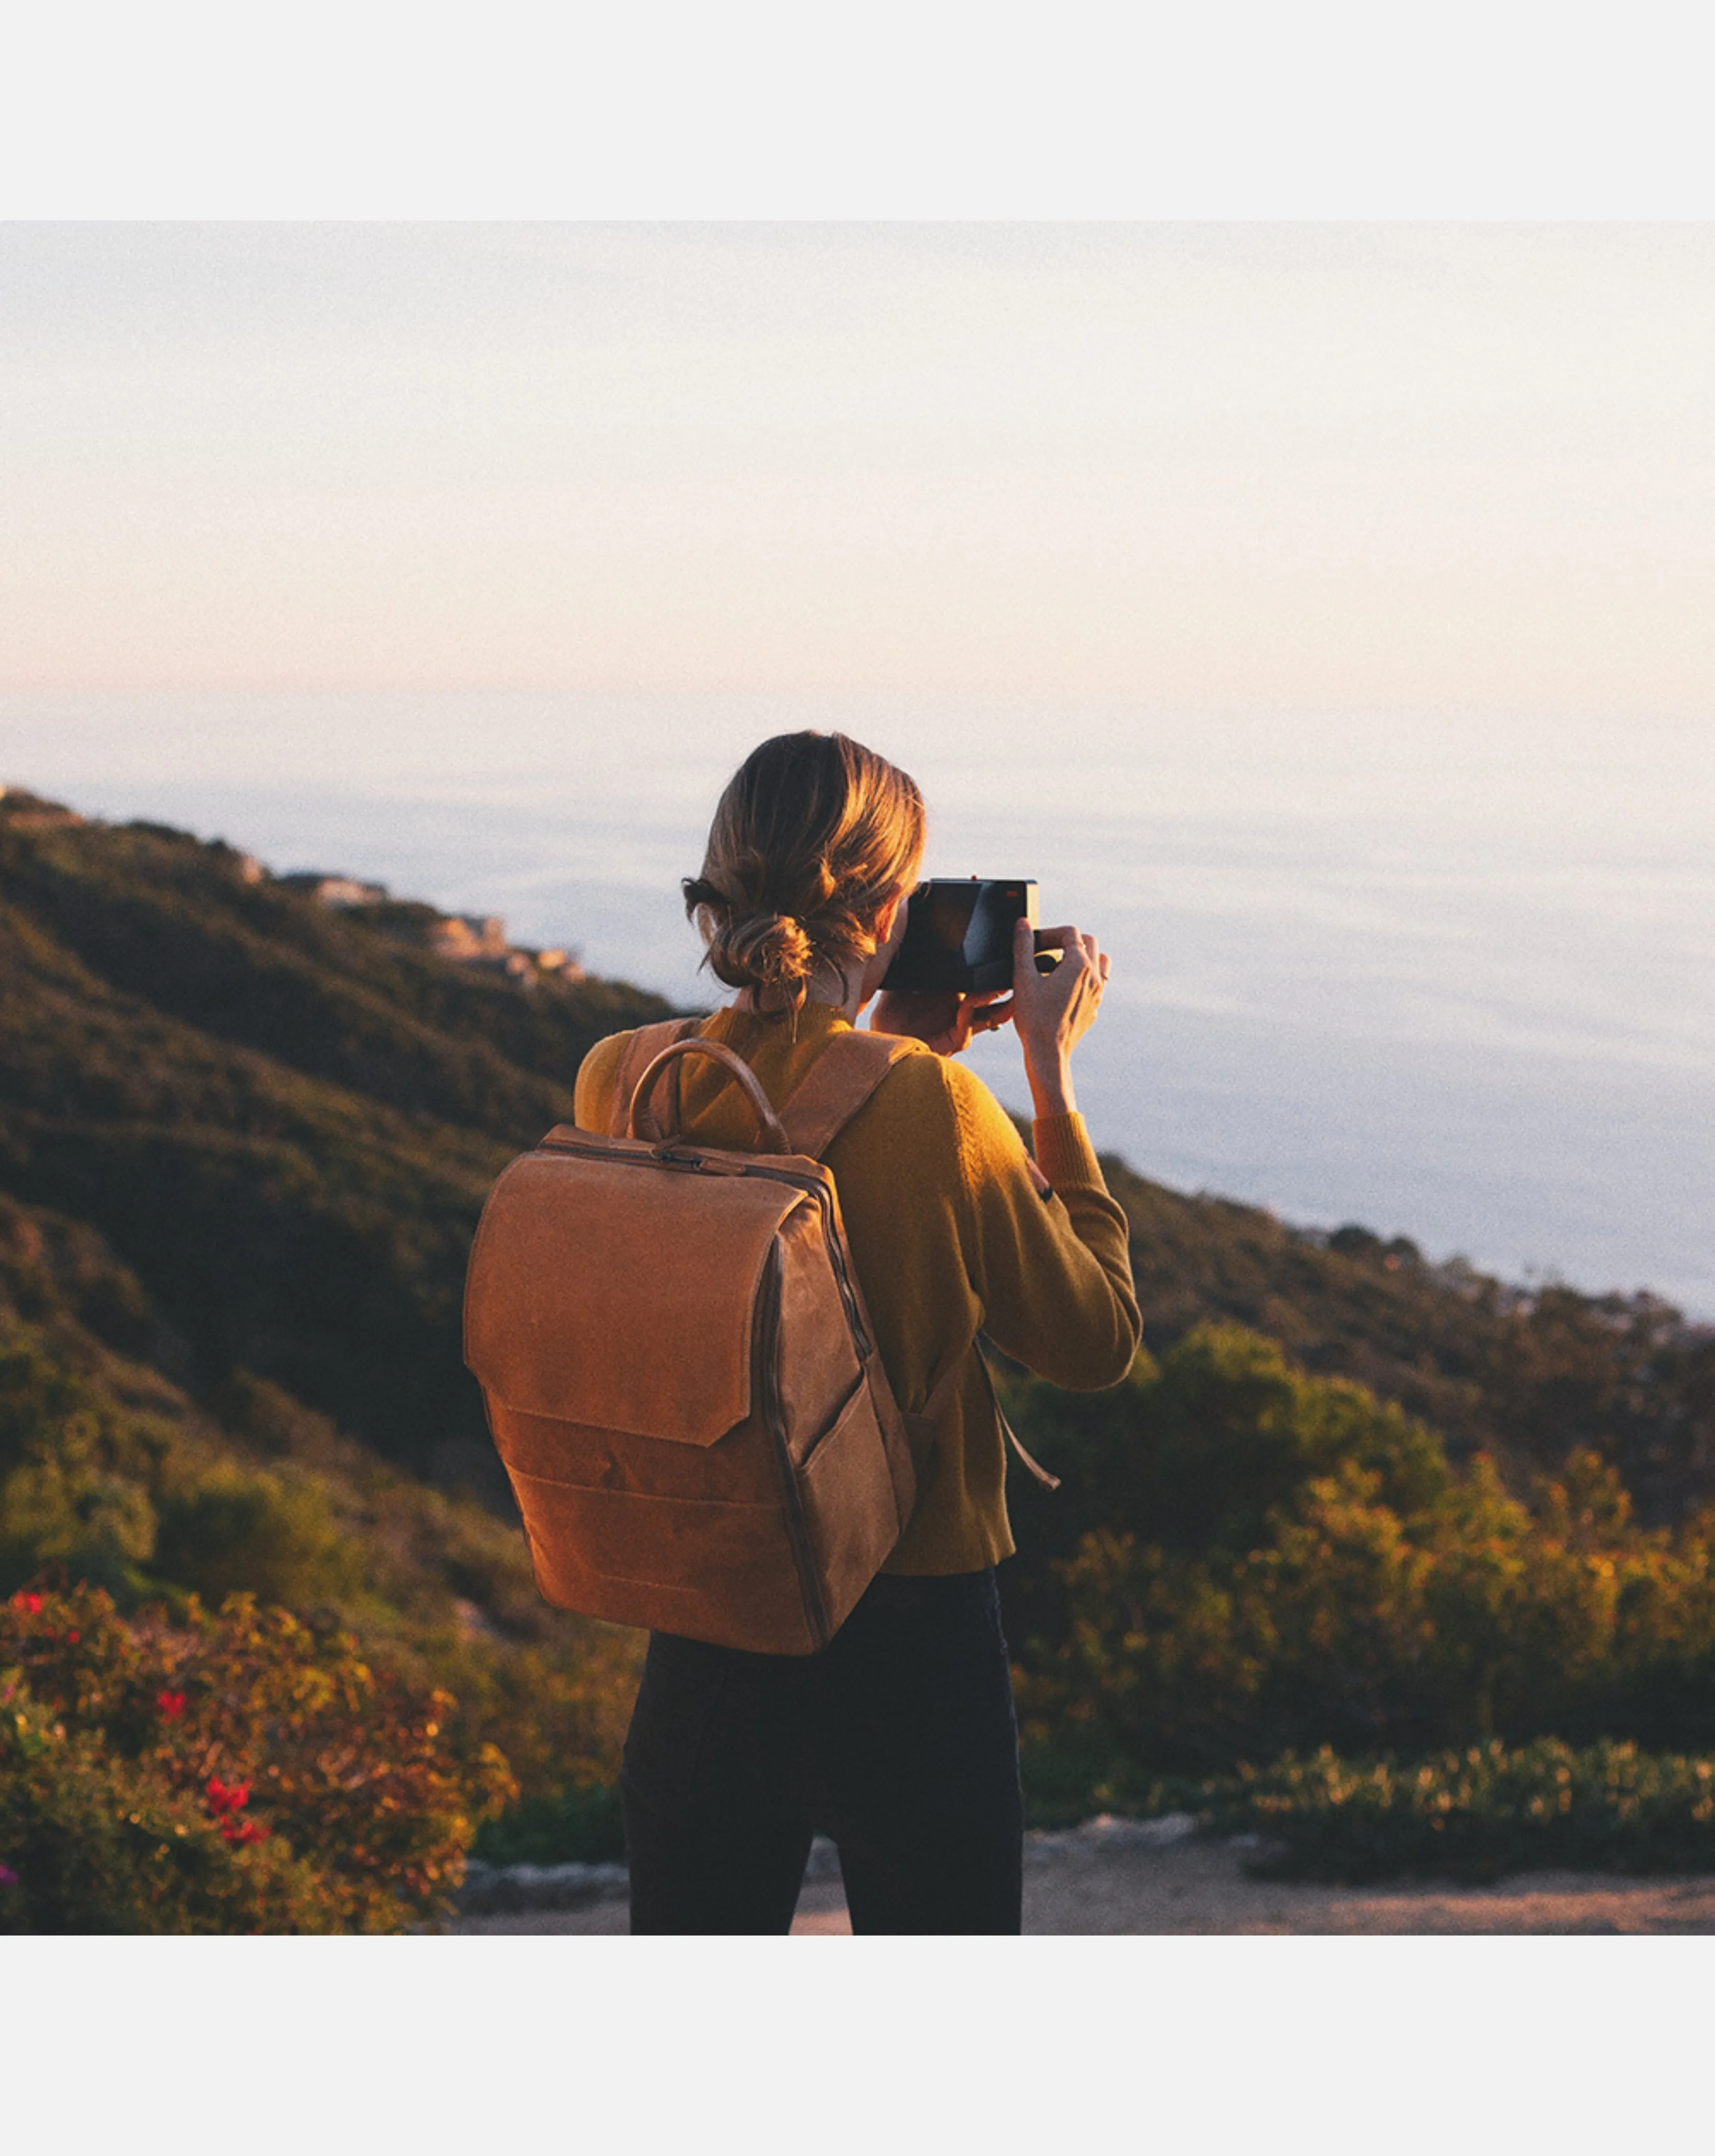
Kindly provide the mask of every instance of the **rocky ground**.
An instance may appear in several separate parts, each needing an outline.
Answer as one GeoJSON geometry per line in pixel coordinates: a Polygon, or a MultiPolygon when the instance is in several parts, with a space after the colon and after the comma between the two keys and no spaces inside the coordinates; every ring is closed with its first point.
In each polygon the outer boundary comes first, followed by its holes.
{"type": "MultiPolygon", "coordinates": [[[[1525,1873],[1481,1888],[1431,1881],[1395,1881],[1363,1887],[1274,1882],[1248,1876],[1249,1846],[1195,1837],[1186,1821],[1096,1821],[1066,1833],[1034,1835],[1027,1840],[1024,1924],[1027,1934],[1715,1933],[1715,1877],[1630,1878],[1610,1874],[1525,1873]]],[[[620,1934],[628,1929],[622,1868],[570,1866],[519,1878],[521,1868],[481,1881],[450,1929],[455,1933],[620,1934]]],[[[797,1935],[850,1933],[834,1852],[819,1845],[792,1928],[797,1935]]]]}

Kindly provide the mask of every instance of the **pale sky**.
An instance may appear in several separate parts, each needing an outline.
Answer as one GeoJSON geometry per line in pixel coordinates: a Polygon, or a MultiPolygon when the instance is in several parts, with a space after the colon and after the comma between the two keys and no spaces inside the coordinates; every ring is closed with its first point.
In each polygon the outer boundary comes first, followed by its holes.
{"type": "Polygon", "coordinates": [[[1132,698],[1185,707],[1701,715],[1715,694],[1715,228],[1708,225],[10,225],[0,234],[0,690],[469,687],[965,692],[1132,698]]]}

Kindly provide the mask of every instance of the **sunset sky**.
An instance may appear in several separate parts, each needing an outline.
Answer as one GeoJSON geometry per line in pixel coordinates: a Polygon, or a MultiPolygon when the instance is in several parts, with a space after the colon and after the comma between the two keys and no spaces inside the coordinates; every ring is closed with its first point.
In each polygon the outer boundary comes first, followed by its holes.
{"type": "Polygon", "coordinates": [[[434,687],[995,692],[1168,702],[1178,709],[1370,709],[1694,716],[1715,696],[1715,228],[1706,225],[13,225],[0,228],[0,690],[434,687]]]}

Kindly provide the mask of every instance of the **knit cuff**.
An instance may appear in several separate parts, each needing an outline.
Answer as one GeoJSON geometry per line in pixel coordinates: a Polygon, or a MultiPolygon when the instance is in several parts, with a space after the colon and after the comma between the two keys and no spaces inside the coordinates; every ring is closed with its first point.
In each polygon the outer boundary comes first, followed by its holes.
{"type": "Polygon", "coordinates": [[[1105,1182],[1081,1114],[1076,1112],[1036,1118],[1033,1126],[1035,1161],[1050,1185],[1056,1189],[1077,1184],[1104,1190],[1105,1182]]]}

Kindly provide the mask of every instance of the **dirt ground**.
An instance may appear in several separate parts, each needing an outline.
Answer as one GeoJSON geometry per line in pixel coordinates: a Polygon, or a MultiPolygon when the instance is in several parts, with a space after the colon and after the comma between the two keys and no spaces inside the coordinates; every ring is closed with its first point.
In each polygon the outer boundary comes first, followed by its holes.
{"type": "MultiPolygon", "coordinates": [[[[1261,1881],[1245,1875],[1243,1849],[1190,1839],[1164,1845],[1065,1847],[1026,1864],[1024,1925],[1026,1934],[1301,1934],[1715,1933],[1715,1877],[1640,1879],[1571,1873],[1524,1874],[1481,1889],[1414,1881],[1354,1888],[1261,1881]]],[[[627,1931],[627,1904],[614,1899],[580,1910],[468,1917],[452,1925],[458,1934],[614,1934],[627,1931]]],[[[834,1878],[807,1881],[793,1928],[794,1935],[850,1934],[843,1892],[834,1878]]]]}

